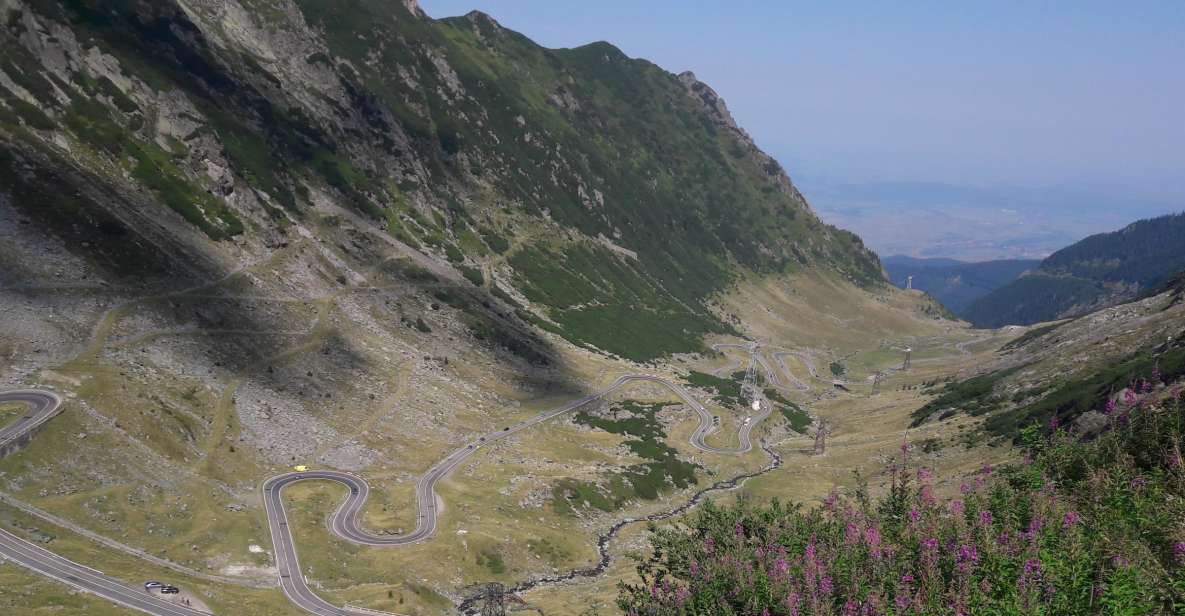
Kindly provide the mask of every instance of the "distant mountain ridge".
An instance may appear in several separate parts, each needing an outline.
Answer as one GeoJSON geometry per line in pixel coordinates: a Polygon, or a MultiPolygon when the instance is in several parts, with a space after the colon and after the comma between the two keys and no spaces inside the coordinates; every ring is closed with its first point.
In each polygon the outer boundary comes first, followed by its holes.
{"type": "Polygon", "coordinates": [[[1042,261],[1040,266],[1015,281],[979,298],[959,314],[978,327],[996,327],[1012,324],[1023,325],[1075,316],[1132,299],[1159,288],[1185,267],[1185,212],[1135,222],[1118,231],[1096,234],[1059,251],[1042,261]]]}
{"type": "Polygon", "coordinates": [[[1038,266],[1041,262],[1037,260],[1000,260],[980,262],[968,262],[944,258],[919,258],[897,255],[883,258],[883,264],[893,284],[901,288],[907,287],[909,276],[913,276],[912,287],[927,292],[953,312],[959,313],[979,298],[1015,280],[1024,272],[1038,266]]]}

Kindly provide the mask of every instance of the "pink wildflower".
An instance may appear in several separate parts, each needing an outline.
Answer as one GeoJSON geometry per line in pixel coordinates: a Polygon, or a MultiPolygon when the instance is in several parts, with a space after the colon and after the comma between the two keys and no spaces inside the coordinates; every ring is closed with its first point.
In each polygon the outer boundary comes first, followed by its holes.
{"type": "Polygon", "coordinates": [[[849,522],[845,529],[845,544],[849,545],[853,545],[859,541],[861,533],[856,524],[849,522]]]}
{"type": "Polygon", "coordinates": [[[798,607],[800,600],[798,593],[790,593],[783,602],[784,605],[788,614],[792,616],[798,616],[799,614],[798,607]]]}
{"type": "Polygon", "coordinates": [[[871,527],[866,529],[864,535],[865,540],[870,550],[871,555],[875,558],[879,558],[881,555],[880,542],[881,544],[881,537],[878,529],[871,527]]]}
{"type": "Polygon", "coordinates": [[[964,501],[956,499],[951,501],[948,506],[950,512],[954,515],[959,516],[963,515],[965,510],[964,501]]]}
{"type": "Polygon", "coordinates": [[[1080,515],[1074,511],[1068,511],[1063,518],[1063,527],[1068,528],[1075,526],[1081,519],[1080,515]]]}
{"type": "Polygon", "coordinates": [[[982,528],[990,527],[992,525],[993,519],[991,511],[987,510],[980,510],[978,517],[978,525],[982,528]]]}

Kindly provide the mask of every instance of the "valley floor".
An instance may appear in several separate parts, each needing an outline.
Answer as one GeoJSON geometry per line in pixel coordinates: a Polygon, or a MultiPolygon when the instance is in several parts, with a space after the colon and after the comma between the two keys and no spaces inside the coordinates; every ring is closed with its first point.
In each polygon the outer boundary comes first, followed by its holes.
{"type": "MultiPolygon", "coordinates": [[[[521,597],[546,613],[615,612],[616,583],[634,575],[630,555],[646,548],[646,523],[619,524],[620,520],[662,517],[717,482],[756,474],[737,488],[711,492],[710,499],[775,498],[811,505],[834,489],[851,489],[857,469],[876,490],[884,481],[885,464],[907,437],[948,481],[1010,453],[967,442],[968,422],[941,422],[906,433],[910,413],[929,399],[919,385],[967,371],[1010,338],[966,329],[928,315],[924,296],[896,291],[871,293],[821,277],[746,281],[718,307],[758,335],[754,368],[777,410],[763,421],[732,397],[750,357],[744,340],[719,337],[720,350],[640,366],[549,338],[557,362],[542,368],[473,345],[453,308],[422,289],[374,286],[367,271],[351,270],[345,285],[305,272],[317,246],[302,241],[201,287],[142,296],[123,289],[46,286],[4,295],[4,318],[23,327],[5,340],[4,388],[40,386],[63,393],[66,406],[23,451],[0,461],[0,527],[136,587],[147,579],[167,580],[192,592],[219,614],[301,614],[280,591],[260,487],[265,479],[299,465],[352,472],[372,489],[359,523],[372,532],[407,533],[416,526],[415,482],[432,465],[478,438],[605,387],[624,374],[648,373],[686,387],[720,422],[703,444],[708,448],[737,448],[739,431],[752,423],[754,445],[766,444],[781,460],[776,469],[761,446],[733,456],[691,446],[698,414],[657,383],[633,383],[600,401],[481,447],[436,486],[440,516],[435,535],[420,544],[385,549],[355,545],[331,536],[324,522],[346,495],[341,486],[307,481],[286,488],[285,503],[304,578],[324,601],[403,614],[451,614],[480,582],[522,583],[596,565],[598,538],[612,531],[605,574],[534,588],[521,597]],[[825,454],[812,453],[820,421],[828,427],[825,454]],[[899,371],[905,347],[911,348],[912,368],[899,371]]],[[[120,609],[42,579],[9,564],[1,566],[0,604],[33,613],[121,613],[120,609]]],[[[396,256],[372,266],[405,268],[396,256]]]]}

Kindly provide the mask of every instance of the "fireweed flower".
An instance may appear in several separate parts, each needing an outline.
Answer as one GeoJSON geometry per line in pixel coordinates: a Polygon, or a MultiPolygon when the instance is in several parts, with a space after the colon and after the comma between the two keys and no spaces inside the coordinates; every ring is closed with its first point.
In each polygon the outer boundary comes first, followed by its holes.
{"type": "Polygon", "coordinates": [[[859,541],[861,534],[859,529],[853,522],[849,522],[845,529],[845,545],[853,545],[859,541]]]}
{"type": "Polygon", "coordinates": [[[1147,480],[1142,476],[1137,476],[1130,481],[1130,488],[1134,491],[1140,491],[1147,486],[1147,480]]]}
{"type": "Polygon", "coordinates": [[[881,536],[878,529],[874,527],[871,527],[865,530],[864,535],[865,543],[867,544],[871,556],[876,559],[880,558],[882,554],[881,545],[881,536]]]}
{"type": "Polygon", "coordinates": [[[979,559],[977,548],[971,544],[965,544],[959,546],[957,554],[957,562],[973,565],[977,563],[979,559]]]}
{"type": "Polygon", "coordinates": [[[1133,406],[1137,400],[1137,394],[1131,389],[1129,388],[1124,390],[1124,403],[1129,406],[1133,406]]]}
{"type": "Polygon", "coordinates": [[[1069,528],[1075,526],[1081,519],[1080,515],[1076,512],[1071,510],[1066,513],[1063,518],[1063,528],[1069,528]]]}
{"type": "Polygon", "coordinates": [[[985,528],[991,526],[993,519],[991,511],[987,510],[980,510],[978,517],[978,527],[985,528]]]}
{"type": "Polygon", "coordinates": [[[784,605],[788,614],[792,616],[798,616],[799,612],[798,607],[800,600],[798,593],[792,593],[787,596],[783,602],[784,605]]]}
{"type": "Polygon", "coordinates": [[[1180,564],[1185,564],[1185,542],[1176,542],[1173,547],[1174,560],[1180,564]]]}
{"type": "Polygon", "coordinates": [[[951,500],[948,506],[950,513],[956,516],[960,516],[964,514],[965,508],[963,500],[951,500]]]}
{"type": "Polygon", "coordinates": [[[1111,415],[1117,408],[1117,402],[1112,398],[1107,400],[1105,406],[1104,404],[1103,414],[1107,415],[1111,415]]]}

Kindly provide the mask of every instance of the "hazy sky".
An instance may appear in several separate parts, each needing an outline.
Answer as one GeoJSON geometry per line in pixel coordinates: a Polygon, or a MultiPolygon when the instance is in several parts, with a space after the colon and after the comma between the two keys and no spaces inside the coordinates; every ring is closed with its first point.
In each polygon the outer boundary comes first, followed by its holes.
{"type": "Polygon", "coordinates": [[[422,0],[423,9],[435,18],[480,10],[547,47],[570,47],[605,39],[632,56],[648,59],[673,72],[692,70],[724,97],[736,117],[762,147],[780,160],[823,218],[856,230],[878,251],[975,258],[1044,253],[1093,232],[1115,228],[1140,217],[1185,209],[1185,2],[880,2],[692,1],[422,0]]]}

